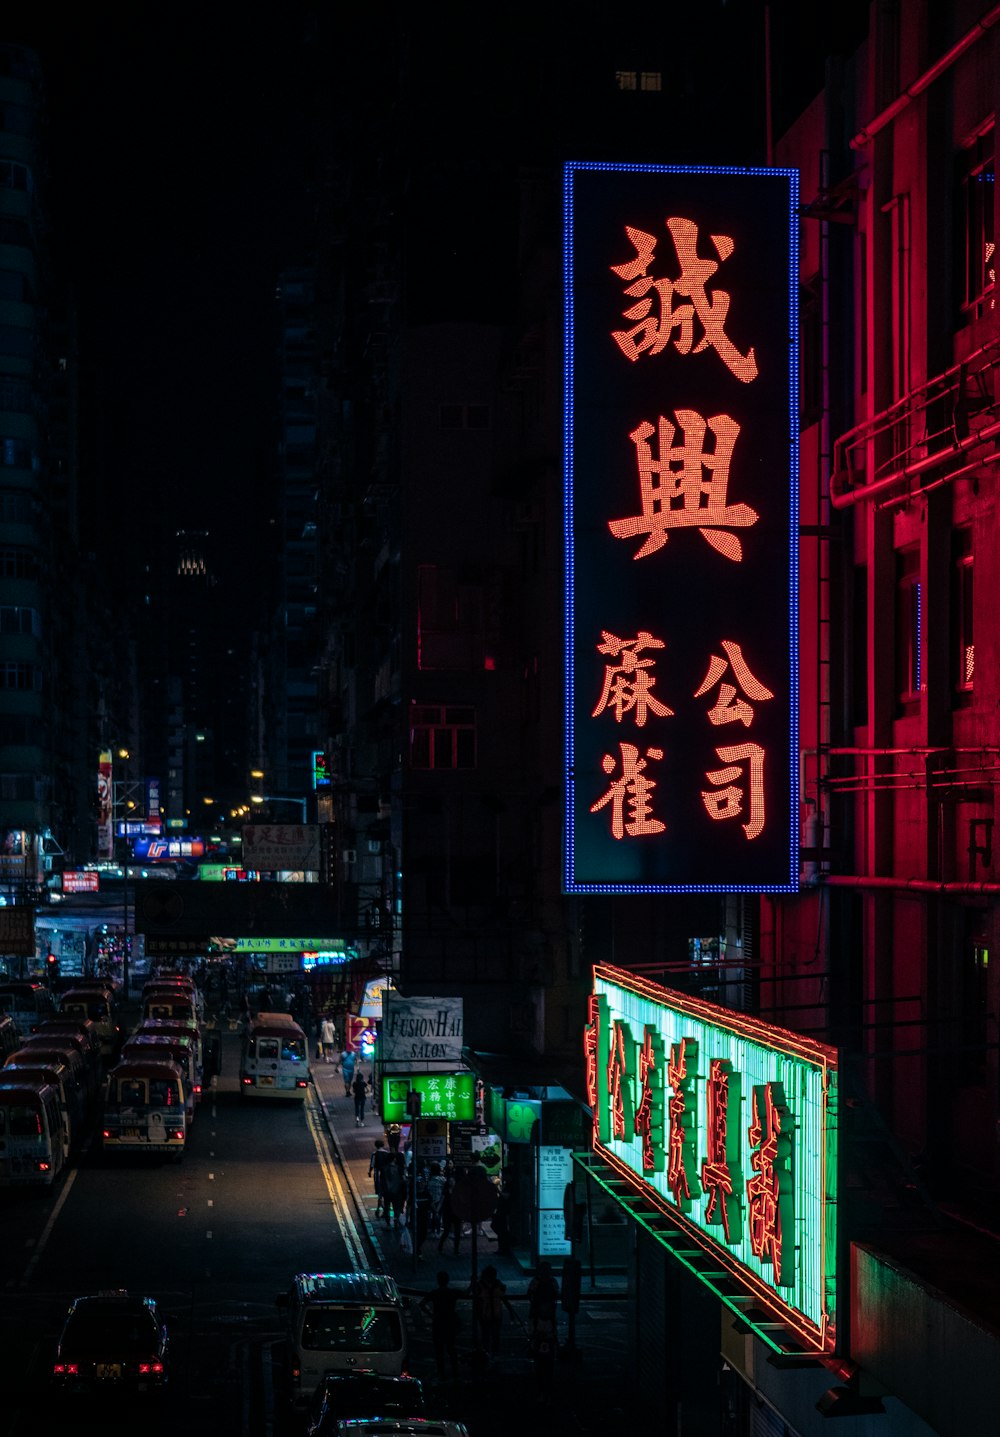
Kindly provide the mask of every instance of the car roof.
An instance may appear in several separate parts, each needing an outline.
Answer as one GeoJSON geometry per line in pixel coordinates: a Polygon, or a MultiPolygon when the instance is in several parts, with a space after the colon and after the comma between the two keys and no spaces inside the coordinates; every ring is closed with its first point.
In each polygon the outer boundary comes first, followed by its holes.
{"type": "Polygon", "coordinates": [[[463,1424],[450,1419],[373,1417],[375,1418],[341,1419],[335,1429],[346,1437],[380,1437],[384,1434],[396,1434],[400,1437],[464,1437],[467,1431],[463,1424]]]}
{"type": "Polygon", "coordinates": [[[107,1312],[133,1312],[146,1311],[155,1317],[157,1309],[156,1299],[149,1297],[130,1293],[125,1289],[78,1296],[71,1302],[68,1315],[107,1312]]]}
{"type": "Polygon", "coordinates": [[[400,1303],[399,1293],[394,1280],[391,1276],[369,1272],[334,1273],[326,1272],[298,1273],[292,1281],[303,1299],[321,1301],[378,1301],[400,1303]]]}

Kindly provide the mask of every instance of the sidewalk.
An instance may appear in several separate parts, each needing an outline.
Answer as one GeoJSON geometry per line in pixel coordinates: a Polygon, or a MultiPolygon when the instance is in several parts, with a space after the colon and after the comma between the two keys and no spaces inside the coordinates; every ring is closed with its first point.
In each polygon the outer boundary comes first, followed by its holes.
{"type": "MultiPolygon", "coordinates": [[[[476,1436],[509,1431],[514,1423],[521,1437],[552,1429],[552,1406],[558,1406],[560,1430],[584,1432],[605,1423],[609,1414],[622,1407],[630,1380],[628,1328],[631,1307],[626,1298],[624,1276],[601,1276],[596,1293],[585,1276],[583,1297],[576,1321],[575,1354],[567,1352],[568,1315],[559,1311],[561,1353],[547,1401],[536,1401],[533,1367],[527,1344],[527,1289],[533,1275],[515,1256],[499,1256],[488,1222],[477,1242],[477,1271],[491,1263],[505,1287],[515,1315],[505,1315],[500,1351],[487,1366],[478,1361],[470,1301],[459,1302],[461,1329],[457,1344],[462,1364],[460,1381],[439,1387],[436,1411],[468,1419],[476,1436]]],[[[472,1237],[463,1236],[458,1257],[453,1254],[451,1242],[439,1253],[437,1237],[429,1236],[419,1259],[400,1251],[397,1234],[375,1218],[376,1201],[367,1168],[375,1139],[385,1135],[379,1115],[368,1110],[363,1128],[355,1125],[353,1098],[345,1096],[341,1075],[334,1066],[313,1060],[312,1072],[331,1136],[384,1271],[393,1275],[404,1297],[410,1297],[408,1320],[411,1336],[410,1370],[430,1387],[436,1387],[437,1377],[430,1339],[430,1318],[419,1310],[419,1300],[435,1286],[437,1271],[448,1271],[452,1288],[466,1293],[472,1276],[472,1237]]]]}

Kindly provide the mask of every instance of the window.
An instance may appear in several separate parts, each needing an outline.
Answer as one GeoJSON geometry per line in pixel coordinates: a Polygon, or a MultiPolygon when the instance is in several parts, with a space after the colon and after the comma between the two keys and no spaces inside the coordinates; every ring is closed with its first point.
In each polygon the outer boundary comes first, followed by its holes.
{"type": "Polygon", "coordinates": [[[36,609],[29,607],[2,605],[0,609],[0,634],[30,634],[36,637],[41,637],[41,616],[36,609]]]}
{"type": "Polygon", "coordinates": [[[35,517],[35,501],[32,495],[23,490],[0,490],[0,523],[9,524],[31,524],[35,517]]]}
{"type": "Polygon", "coordinates": [[[658,92],[662,90],[662,76],[660,72],[642,72],[640,76],[640,90],[650,92],[658,92]]]}
{"type": "Polygon", "coordinates": [[[27,663],[15,662],[0,663],[0,689],[9,690],[19,690],[40,691],[43,686],[43,678],[41,669],[27,663]]]}
{"type": "Polygon", "coordinates": [[[922,596],[919,569],[920,551],[915,547],[896,552],[895,662],[896,698],[903,712],[912,711],[919,699],[922,684],[921,661],[922,627],[922,596]]]}
{"type": "Polygon", "coordinates": [[[484,668],[484,596],[482,575],[474,565],[461,568],[423,564],[418,571],[418,667],[423,670],[458,669],[463,670],[484,668]]]}
{"type": "Polygon", "coordinates": [[[446,705],[431,705],[411,704],[410,759],[412,768],[424,770],[439,769],[470,769],[476,766],[476,712],[474,707],[446,705]]]}
{"type": "Polygon", "coordinates": [[[0,549],[0,576],[9,578],[34,579],[38,577],[40,571],[39,556],[32,550],[12,547],[0,549]]]}
{"type": "Polygon", "coordinates": [[[0,463],[5,467],[9,467],[29,469],[36,471],[40,468],[40,457],[32,448],[29,442],[18,438],[4,436],[0,436],[0,463]]]}
{"type": "Polygon", "coordinates": [[[615,76],[617,88],[621,91],[635,91],[637,88],[637,73],[634,71],[617,71],[615,76]]]}
{"type": "Polygon", "coordinates": [[[994,215],[994,129],[990,125],[963,154],[959,204],[962,233],[962,252],[961,256],[963,288],[960,298],[963,309],[976,309],[977,314],[994,307],[995,266],[994,215]]]}
{"type": "Polygon", "coordinates": [[[30,169],[25,165],[12,160],[0,159],[0,188],[7,188],[22,191],[28,191],[32,188],[30,169]]]}

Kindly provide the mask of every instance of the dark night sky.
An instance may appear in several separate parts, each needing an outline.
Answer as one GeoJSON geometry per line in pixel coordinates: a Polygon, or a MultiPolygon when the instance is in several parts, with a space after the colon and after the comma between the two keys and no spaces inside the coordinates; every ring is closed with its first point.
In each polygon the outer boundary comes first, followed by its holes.
{"type": "MultiPolygon", "coordinates": [[[[33,0],[0,19],[3,38],[29,44],[42,55],[48,93],[50,174],[47,197],[55,265],[79,305],[84,390],[83,453],[85,472],[107,500],[124,503],[135,551],[156,543],[165,526],[210,527],[237,574],[263,538],[274,466],[273,292],[279,269],[300,256],[308,237],[307,138],[302,67],[318,57],[304,48],[314,9],[343,18],[357,9],[338,0],[318,5],[296,0],[262,9],[203,0],[163,6],[33,0]]],[[[478,119],[488,137],[495,110],[478,88],[478,72],[496,55],[531,51],[530,72],[544,78],[548,61],[539,53],[538,6],[515,5],[472,23],[467,5],[444,3],[419,12],[416,39],[463,96],[477,95],[478,115],[445,107],[438,118],[444,136],[458,117],[465,135],[478,119]]],[[[771,7],[779,107],[792,112],[811,97],[823,77],[818,58],[828,43],[842,49],[855,37],[862,6],[849,0],[827,5],[778,0],[771,7]]],[[[706,0],[697,10],[710,35],[736,36],[724,72],[741,87],[739,122],[762,133],[762,0],[706,0]]],[[[708,110],[709,47],[691,21],[692,8],[652,6],[664,81],[708,110]]],[[[617,22],[611,6],[585,3],[546,10],[553,36],[579,52],[615,41],[641,53],[650,27],[636,14],[617,22]]],[[[405,5],[363,5],[376,30],[360,41],[350,66],[373,79],[357,89],[361,104],[382,105],[385,73],[376,17],[406,13],[405,5]]],[[[544,88],[532,124],[546,124],[544,88]]],[[[726,125],[719,125],[719,144],[728,148],[726,125]]]]}

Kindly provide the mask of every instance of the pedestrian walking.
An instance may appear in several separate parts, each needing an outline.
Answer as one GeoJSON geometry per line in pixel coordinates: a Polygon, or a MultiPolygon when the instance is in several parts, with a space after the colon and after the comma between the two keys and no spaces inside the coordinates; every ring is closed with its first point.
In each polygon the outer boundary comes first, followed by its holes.
{"type": "Polygon", "coordinates": [[[351,1092],[356,1060],[353,1051],[344,1051],[341,1056],[341,1073],[344,1084],[345,1096],[351,1096],[351,1092]]]}
{"type": "Polygon", "coordinates": [[[320,1038],[321,1058],[323,1062],[328,1063],[332,1062],[336,1044],[336,1030],[329,1016],[324,1016],[320,1026],[320,1038]]]}
{"type": "Polygon", "coordinates": [[[369,1086],[362,1070],[359,1067],[353,1079],[351,1087],[354,1099],[356,1126],[363,1126],[365,1122],[365,1112],[366,1100],[369,1090],[369,1086]]]}
{"type": "Polygon", "coordinates": [[[558,1284],[547,1261],[540,1262],[534,1277],[528,1287],[529,1313],[529,1341],[535,1374],[536,1392],[540,1402],[547,1401],[552,1385],[558,1336],[557,1323],[558,1284]]]}
{"type": "Polygon", "coordinates": [[[452,1203],[455,1184],[455,1177],[452,1165],[448,1163],[444,1172],[445,1183],[440,1212],[441,1221],[438,1251],[443,1252],[448,1236],[452,1237],[454,1254],[459,1255],[463,1225],[463,1221],[454,1210],[452,1203]]]}
{"type": "Polygon", "coordinates": [[[376,1202],[375,1218],[382,1216],[384,1208],[384,1180],[391,1155],[383,1139],[376,1139],[369,1163],[369,1175],[372,1179],[376,1202]]]}
{"type": "Polygon", "coordinates": [[[446,1181],[439,1163],[435,1162],[431,1166],[430,1174],[427,1184],[430,1203],[430,1213],[429,1232],[435,1236],[440,1236],[442,1229],[442,1206],[446,1185],[446,1181]]]}
{"type": "Polygon", "coordinates": [[[506,1285],[499,1278],[496,1268],[491,1264],[483,1269],[476,1286],[474,1297],[474,1313],[478,1328],[480,1341],[487,1354],[493,1357],[499,1352],[504,1308],[514,1317],[514,1311],[506,1295],[506,1285]]]}
{"type": "Polygon", "coordinates": [[[448,1377],[447,1364],[450,1364],[451,1374],[456,1380],[459,1376],[459,1368],[456,1342],[459,1325],[457,1303],[461,1294],[450,1288],[449,1274],[445,1271],[439,1271],[436,1278],[437,1286],[421,1300],[420,1309],[431,1312],[432,1341],[439,1379],[443,1381],[448,1377]]]}
{"type": "Polygon", "coordinates": [[[402,1214],[405,1202],[406,1187],[405,1176],[405,1160],[397,1148],[392,1148],[384,1167],[382,1183],[383,1211],[386,1229],[402,1226],[402,1214]]]}

